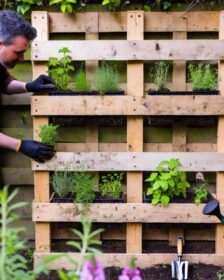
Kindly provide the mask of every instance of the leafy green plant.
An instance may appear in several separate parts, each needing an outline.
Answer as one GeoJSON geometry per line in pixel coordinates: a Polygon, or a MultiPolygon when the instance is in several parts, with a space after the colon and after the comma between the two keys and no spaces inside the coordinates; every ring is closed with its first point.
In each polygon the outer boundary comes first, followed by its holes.
{"type": "Polygon", "coordinates": [[[34,270],[28,271],[28,264],[26,259],[22,254],[21,256],[21,251],[26,250],[25,241],[20,239],[20,233],[25,230],[24,228],[11,226],[13,222],[17,221],[19,218],[19,216],[13,212],[18,210],[18,209],[27,205],[27,203],[21,202],[12,204],[13,199],[17,196],[18,190],[14,190],[13,192],[9,194],[9,188],[6,186],[0,190],[0,216],[1,214],[0,223],[0,240],[1,244],[0,255],[0,279],[3,280],[15,279],[16,280],[36,280],[42,272],[46,275],[50,274],[46,266],[47,264],[59,258],[59,256],[54,256],[48,257],[43,259],[34,270]]]}
{"type": "Polygon", "coordinates": [[[39,131],[38,136],[39,136],[42,143],[52,145],[56,144],[59,140],[58,133],[58,125],[48,124],[50,125],[45,124],[43,125],[41,125],[39,131]]]}
{"type": "Polygon", "coordinates": [[[17,12],[23,14],[23,15],[27,13],[29,11],[30,11],[33,6],[43,6],[43,0],[18,0],[16,1],[20,4],[17,7],[17,12]]]}
{"type": "Polygon", "coordinates": [[[55,57],[50,57],[48,64],[48,71],[49,75],[53,78],[57,87],[62,90],[66,90],[69,89],[69,83],[72,81],[71,72],[74,71],[74,67],[72,64],[72,60],[70,56],[69,55],[71,52],[68,48],[64,47],[65,48],[61,48],[57,53],[62,54],[62,58],[59,59],[55,57]]]}
{"type": "Polygon", "coordinates": [[[147,195],[152,195],[152,205],[156,205],[160,203],[165,207],[167,207],[170,201],[174,196],[178,197],[182,194],[185,199],[186,197],[186,189],[191,186],[186,179],[186,173],[176,169],[181,166],[181,165],[178,159],[172,159],[168,161],[163,161],[158,165],[156,169],[159,172],[152,172],[150,176],[145,181],[150,183],[150,186],[147,191],[147,195]]]}
{"type": "Polygon", "coordinates": [[[70,14],[72,13],[74,9],[73,10],[73,5],[76,4],[77,1],[75,0],[50,0],[49,4],[50,6],[53,5],[59,5],[60,7],[61,12],[70,14]]]}
{"type": "Polygon", "coordinates": [[[75,194],[75,202],[78,203],[87,204],[92,202],[95,198],[95,194],[94,190],[93,190],[96,183],[96,176],[82,170],[78,172],[75,172],[74,175],[74,180],[73,187],[73,191],[75,194]]]}
{"type": "Polygon", "coordinates": [[[74,172],[70,171],[69,168],[70,170],[69,164],[67,164],[64,171],[55,171],[52,177],[52,183],[54,192],[61,198],[65,198],[74,193],[73,189],[74,181],[74,172]]]}
{"type": "Polygon", "coordinates": [[[107,174],[104,176],[102,176],[102,182],[99,186],[99,188],[101,192],[103,197],[105,196],[110,197],[116,199],[120,198],[120,195],[122,191],[123,185],[122,187],[123,172],[119,173],[107,174]]]}
{"type": "Polygon", "coordinates": [[[196,175],[196,183],[197,185],[194,191],[195,196],[194,197],[194,201],[196,205],[199,205],[202,201],[206,199],[208,195],[208,191],[207,190],[208,184],[207,180],[204,179],[204,177],[203,173],[198,172],[196,175]]]}
{"type": "MultiPolygon", "coordinates": [[[[91,222],[87,220],[82,218],[81,221],[83,230],[82,231],[82,232],[75,229],[71,229],[74,234],[74,235],[79,237],[81,241],[82,242],[72,241],[68,241],[67,244],[68,245],[73,247],[80,252],[81,256],[87,253],[93,254],[94,256],[100,253],[101,253],[101,251],[93,247],[96,245],[101,245],[102,243],[101,241],[96,239],[97,235],[104,231],[103,229],[98,229],[94,231],[92,231],[92,226],[91,222]]],[[[68,255],[67,257],[70,263],[74,266],[74,270],[66,271],[59,271],[59,276],[61,280],[76,280],[80,279],[80,275],[82,266],[84,261],[84,258],[80,261],[75,261],[68,255]]],[[[81,278],[84,279],[90,279],[88,278],[81,278]]],[[[90,257],[93,258],[93,256],[90,257]]]]}
{"type": "Polygon", "coordinates": [[[193,90],[212,90],[216,89],[217,77],[214,71],[209,64],[206,64],[200,63],[197,65],[191,64],[189,65],[189,69],[190,79],[192,83],[193,90]]]}
{"type": "Polygon", "coordinates": [[[155,88],[156,91],[167,91],[167,86],[166,88],[167,80],[168,76],[169,66],[165,61],[161,61],[155,64],[154,80],[155,86],[155,88]]]}
{"type": "Polygon", "coordinates": [[[103,0],[102,4],[103,6],[107,6],[108,10],[110,11],[114,11],[118,9],[119,8],[120,8],[122,1],[120,0],[103,0]]]}
{"type": "Polygon", "coordinates": [[[91,85],[89,81],[87,80],[85,72],[83,70],[79,70],[76,75],[74,79],[74,85],[73,90],[76,91],[90,91],[91,89],[91,85]]]}
{"type": "Polygon", "coordinates": [[[97,68],[95,78],[94,80],[95,82],[96,89],[99,91],[100,95],[104,95],[106,91],[110,91],[108,90],[115,91],[120,90],[118,83],[119,83],[119,77],[117,71],[112,67],[104,63],[101,67],[97,68]]]}

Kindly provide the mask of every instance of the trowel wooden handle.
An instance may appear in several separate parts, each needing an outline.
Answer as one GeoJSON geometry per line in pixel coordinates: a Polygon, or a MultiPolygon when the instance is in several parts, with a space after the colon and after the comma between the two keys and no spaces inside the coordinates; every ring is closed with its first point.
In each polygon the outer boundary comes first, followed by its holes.
{"type": "Polygon", "coordinates": [[[181,256],[182,254],[183,249],[183,245],[182,238],[177,238],[177,252],[178,256],[181,256]]]}

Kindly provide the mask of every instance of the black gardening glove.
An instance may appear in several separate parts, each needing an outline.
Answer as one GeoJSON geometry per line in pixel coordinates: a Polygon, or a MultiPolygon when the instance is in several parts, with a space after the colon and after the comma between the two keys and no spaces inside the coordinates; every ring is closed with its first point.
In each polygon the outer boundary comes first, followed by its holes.
{"type": "Polygon", "coordinates": [[[36,161],[42,163],[46,162],[44,161],[46,160],[50,160],[54,155],[54,147],[51,145],[44,144],[36,141],[30,140],[22,140],[21,145],[19,149],[19,151],[36,161]]]}
{"type": "Polygon", "coordinates": [[[28,92],[36,92],[50,90],[55,89],[56,87],[52,78],[48,76],[44,75],[40,75],[38,78],[33,81],[26,84],[26,88],[28,92]]]}

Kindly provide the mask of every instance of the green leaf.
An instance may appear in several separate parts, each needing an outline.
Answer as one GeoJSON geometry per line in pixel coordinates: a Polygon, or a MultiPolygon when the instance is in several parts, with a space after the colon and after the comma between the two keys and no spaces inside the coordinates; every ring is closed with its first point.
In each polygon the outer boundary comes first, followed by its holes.
{"type": "Polygon", "coordinates": [[[153,186],[153,190],[155,190],[159,189],[161,185],[161,181],[157,181],[154,183],[153,184],[152,188],[153,186]]]}
{"type": "Polygon", "coordinates": [[[154,188],[149,188],[147,191],[147,195],[152,195],[154,190],[152,189],[154,188]]]}
{"type": "Polygon", "coordinates": [[[63,0],[50,0],[49,5],[51,5],[58,4],[63,2],[63,0]]]}
{"type": "Polygon", "coordinates": [[[106,5],[110,4],[111,1],[109,0],[103,0],[102,5],[106,5]]]}
{"type": "Polygon", "coordinates": [[[169,186],[167,181],[161,181],[161,183],[160,183],[163,190],[166,191],[168,189],[168,185],[169,186]]]}
{"type": "Polygon", "coordinates": [[[157,198],[153,198],[152,201],[152,205],[154,206],[159,205],[157,204],[161,201],[157,198]]]}
{"type": "Polygon", "coordinates": [[[145,180],[146,182],[150,182],[155,180],[157,178],[158,174],[157,172],[152,172],[154,173],[151,173],[150,177],[145,180]]]}
{"type": "Polygon", "coordinates": [[[169,203],[170,200],[169,196],[165,195],[162,195],[161,200],[162,205],[165,207],[167,207],[169,203]]]}
{"type": "Polygon", "coordinates": [[[151,12],[152,9],[150,5],[146,4],[145,4],[143,8],[145,12],[151,12]]]}
{"type": "Polygon", "coordinates": [[[171,174],[169,173],[163,173],[160,178],[162,180],[169,180],[171,178],[171,174]]]}
{"type": "Polygon", "coordinates": [[[162,6],[164,10],[166,10],[171,7],[171,3],[168,1],[164,1],[163,3],[162,1],[162,6]]]}

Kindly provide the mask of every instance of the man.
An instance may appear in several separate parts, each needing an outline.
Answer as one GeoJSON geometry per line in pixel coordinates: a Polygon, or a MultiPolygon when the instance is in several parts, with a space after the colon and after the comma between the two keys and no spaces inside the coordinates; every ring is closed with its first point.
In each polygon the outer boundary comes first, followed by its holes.
{"type": "MultiPolygon", "coordinates": [[[[30,43],[36,36],[36,30],[31,25],[15,12],[11,11],[3,10],[0,13],[0,93],[9,94],[17,94],[27,92],[36,92],[55,88],[52,80],[49,76],[42,75],[32,82],[26,83],[17,80],[8,73],[7,69],[13,68],[18,62],[24,61],[24,53],[28,48],[30,43]]],[[[48,160],[54,156],[53,146],[30,140],[20,140],[0,133],[0,148],[3,148],[21,152],[33,159],[39,162],[44,162],[48,160]]]]}

